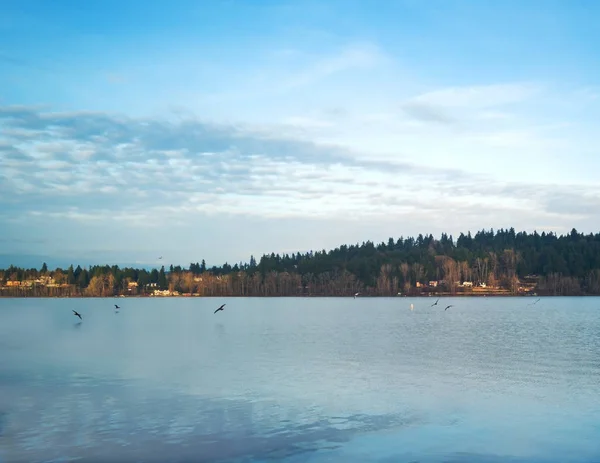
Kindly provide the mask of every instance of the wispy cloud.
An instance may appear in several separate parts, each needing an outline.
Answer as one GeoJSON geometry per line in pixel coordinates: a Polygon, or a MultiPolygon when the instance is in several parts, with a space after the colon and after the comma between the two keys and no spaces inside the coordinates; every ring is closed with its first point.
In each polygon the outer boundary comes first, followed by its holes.
{"type": "MultiPolygon", "coordinates": [[[[299,49],[287,50],[283,53],[266,52],[256,55],[256,60],[260,62],[260,66],[245,67],[242,73],[234,68],[222,67],[215,71],[222,75],[228,85],[220,86],[212,92],[199,91],[196,87],[181,83],[189,102],[199,101],[212,104],[233,104],[239,106],[249,102],[257,106],[252,109],[261,113],[260,107],[266,104],[270,106],[274,99],[295,96],[297,92],[305,92],[310,89],[309,93],[329,91],[332,83],[340,79],[352,81],[383,68],[391,62],[390,58],[377,44],[366,42],[358,42],[339,46],[324,46],[322,50],[310,51],[299,49]]],[[[188,73],[194,72],[189,68],[188,73]]],[[[186,62],[182,66],[189,66],[186,62]]],[[[272,111],[278,111],[277,107],[272,111]]]]}
{"type": "Polygon", "coordinates": [[[556,201],[556,194],[569,194],[572,201],[589,204],[598,199],[599,189],[563,186],[557,191],[554,185],[526,185],[469,173],[458,168],[438,168],[417,162],[369,160],[364,155],[335,146],[283,138],[274,133],[253,133],[245,128],[215,125],[189,119],[175,123],[159,119],[135,119],[99,113],[69,113],[41,112],[34,109],[5,107],[0,110],[2,127],[6,130],[0,141],[1,190],[4,206],[11,205],[14,216],[33,217],[81,222],[112,221],[138,226],[163,225],[166,218],[175,220],[199,214],[229,214],[267,218],[304,218],[378,220],[394,215],[414,218],[421,213],[431,221],[443,222],[453,215],[478,215],[483,210],[509,215],[521,211],[545,219],[559,212],[565,218],[594,213],[591,207],[566,209],[556,201]]]}
{"type": "Polygon", "coordinates": [[[436,90],[419,95],[411,99],[411,102],[442,107],[467,108],[476,109],[503,106],[514,103],[519,103],[538,94],[543,90],[541,86],[529,83],[513,83],[509,84],[499,84],[474,86],[452,87],[436,90]]]}
{"type": "Polygon", "coordinates": [[[505,120],[510,117],[507,112],[507,107],[523,103],[540,95],[545,90],[542,86],[529,83],[513,83],[505,84],[453,87],[434,90],[412,97],[400,104],[401,109],[411,117],[426,122],[433,122],[455,126],[461,122],[472,122],[476,120],[492,119],[498,121],[505,120]]]}
{"type": "Polygon", "coordinates": [[[453,125],[456,121],[450,116],[445,113],[443,109],[417,101],[410,101],[403,104],[401,107],[410,117],[427,122],[435,122],[443,124],[453,125]]]}
{"type": "Polygon", "coordinates": [[[369,44],[357,44],[342,50],[337,54],[327,58],[322,58],[299,73],[289,77],[281,86],[279,90],[290,90],[296,87],[308,85],[342,71],[358,69],[367,69],[386,61],[386,56],[379,48],[369,44]]]}

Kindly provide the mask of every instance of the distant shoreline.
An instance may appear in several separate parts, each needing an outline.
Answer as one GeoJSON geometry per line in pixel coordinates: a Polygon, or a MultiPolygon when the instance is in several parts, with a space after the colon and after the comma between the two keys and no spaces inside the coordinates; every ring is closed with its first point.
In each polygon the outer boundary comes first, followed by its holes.
{"type": "MultiPolygon", "coordinates": [[[[1,295],[0,299],[127,299],[141,298],[146,299],[193,299],[208,298],[212,299],[235,298],[337,298],[352,299],[354,296],[314,295],[302,295],[270,296],[245,296],[235,295],[203,296],[199,295],[187,296],[180,295],[168,296],[139,295],[131,296],[120,295],[110,296],[15,296],[1,295]]],[[[572,295],[547,295],[539,294],[537,295],[523,294],[436,294],[434,295],[405,295],[397,296],[369,295],[356,297],[357,299],[370,298],[433,298],[456,298],[465,297],[469,298],[474,297],[478,298],[487,297],[518,297],[522,298],[551,297],[600,297],[599,295],[588,294],[572,295]]]]}

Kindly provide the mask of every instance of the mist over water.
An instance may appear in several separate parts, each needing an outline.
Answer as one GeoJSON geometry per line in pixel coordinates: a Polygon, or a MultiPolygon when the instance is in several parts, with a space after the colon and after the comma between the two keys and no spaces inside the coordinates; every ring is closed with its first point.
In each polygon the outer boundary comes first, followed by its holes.
{"type": "Polygon", "coordinates": [[[531,298],[444,298],[436,307],[429,307],[436,298],[278,298],[0,299],[0,462],[84,461],[213,462],[437,462],[600,462],[600,298],[543,298],[533,307],[531,298]],[[223,312],[212,313],[221,303],[227,303],[223,312]],[[71,313],[73,308],[83,315],[82,322],[71,313]],[[122,308],[115,314],[114,301],[122,308]]]}

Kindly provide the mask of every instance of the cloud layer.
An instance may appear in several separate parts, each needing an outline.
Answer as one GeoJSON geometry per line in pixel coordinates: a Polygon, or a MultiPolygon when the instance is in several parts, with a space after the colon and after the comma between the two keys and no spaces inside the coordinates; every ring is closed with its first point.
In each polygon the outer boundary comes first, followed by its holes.
{"type": "MultiPolygon", "coordinates": [[[[217,216],[244,219],[293,220],[301,228],[303,222],[319,220],[327,227],[368,222],[382,229],[380,236],[363,239],[411,233],[446,230],[451,233],[474,228],[509,226],[566,230],[573,226],[594,227],[600,207],[600,186],[529,184],[509,181],[456,168],[438,168],[427,163],[427,159],[403,160],[369,160],[369,153],[282,135],[277,126],[257,131],[241,126],[216,125],[193,119],[145,119],[90,112],[64,113],[46,111],[29,107],[1,107],[0,112],[0,201],[2,220],[20,227],[31,227],[34,223],[68,228],[77,224],[104,229],[114,227],[136,229],[141,232],[206,222],[217,216]]],[[[283,235],[273,249],[294,247],[283,235]]],[[[339,244],[353,237],[342,229],[339,233],[339,244]]]]}

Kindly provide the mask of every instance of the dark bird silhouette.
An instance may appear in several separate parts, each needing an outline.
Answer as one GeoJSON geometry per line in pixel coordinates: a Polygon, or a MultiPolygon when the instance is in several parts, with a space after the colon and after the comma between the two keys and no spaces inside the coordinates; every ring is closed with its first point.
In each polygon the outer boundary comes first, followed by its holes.
{"type": "Polygon", "coordinates": [[[435,303],[430,306],[431,307],[436,306],[438,304],[439,300],[438,298],[435,303]]]}
{"type": "Polygon", "coordinates": [[[157,259],[161,260],[163,257],[161,256],[157,259]]]}
{"type": "Polygon", "coordinates": [[[537,300],[532,303],[528,304],[529,305],[533,305],[538,304],[536,303],[540,301],[540,298],[537,299],[537,300]]]}
{"type": "Polygon", "coordinates": [[[73,310],[73,313],[82,320],[82,317],[81,316],[77,311],[73,310]]]}
{"type": "Polygon", "coordinates": [[[451,307],[453,307],[453,305],[449,305],[443,310],[446,310],[451,307]]]}
{"type": "Polygon", "coordinates": [[[223,309],[226,304],[223,304],[223,305],[219,307],[219,308],[214,311],[214,315],[215,314],[219,311],[223,311],[225,309],[223,309]]]}
{"type": "Polygon", "coordinates": [[[115,304],[116,305],[114,305],[116,309],[120,309],[120,307],[119,306],[115,304]]]}

